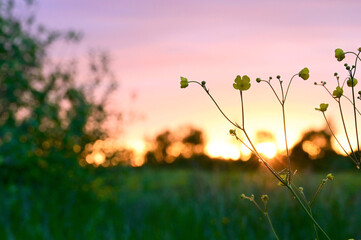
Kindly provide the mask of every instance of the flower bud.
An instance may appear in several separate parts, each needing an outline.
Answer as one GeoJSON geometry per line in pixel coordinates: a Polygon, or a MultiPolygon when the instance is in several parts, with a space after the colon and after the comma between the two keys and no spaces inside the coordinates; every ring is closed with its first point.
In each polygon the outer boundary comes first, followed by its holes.
{"type": "Polygon", "coordinates": [[[325,177],[329,180],[333,180],[334,178],[335,177],[331,174],[333,173],[330,173],[325,177]]]}
{"type": "Polygon", "coordinates": [[[240,198],[241,196],[241,200],[242,199],[246,198],[245,194],[241,194],[240,198]]]}
{"type": "Polygon", "coordinates": [[[180,77],[181,81],[180,82],[181,88],[185,88],[188,87],[189,83],[187,78],[183,77],[180,77]]]}
{"type": "Polygon", "coordinates": [[[265,203],[267,203],[269,200],[269,196],[266,194],[261,196],[261,200],[265,203]]]}
{"type": "Polygon", "coordinates": [[[261,78],[256,78],[256,82],[259,83],[261,82],[261,78]]]}

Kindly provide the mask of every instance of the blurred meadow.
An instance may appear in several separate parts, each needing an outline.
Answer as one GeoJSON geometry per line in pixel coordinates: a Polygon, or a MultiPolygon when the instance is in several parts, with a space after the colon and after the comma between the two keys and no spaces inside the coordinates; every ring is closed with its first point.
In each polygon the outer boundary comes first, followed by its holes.
{"type": "MultiPolygon", "coordinates": [[[[75,51],[70,51],[63,60],[57,51],[63,52],[72,44],[83,50],[81,31],[54,29],[36,21],[36,6],[49,6],[49,2],[0,0],[0,239],[150,239],[274,239],[266,219],[249,200],[241,199],[241,194],[254,195],[257,202],[262,203],[261,195],[269,195],[268,212],[279,239],[314,239],[313,225],[296,201],[267,170],[258,157],[233,140],[227,125],[222,125],[215,112],[209,112],[202,104],[210,104],[197,97],[195,103],[190,100],[196,92],[185,93],[181,98],[178,92],[165,91],[155,79],[158,73],[149,77],[149,83],[140,82],[135,75],[152,66],[142,63],[131,73],[126,71],[130,65],[121,65],[120,69],[126,72],[121,82],[112,62],[113,54],[97,49],[79,57],[75,51]],[[141,101],[143,107],[137,108],[138,93],[141,101]],[[129,89],[129,83],[140,90],[129,89]],[[144,134],[139,138],[141,130],[144,134]]],[[[313,215],[332,239],[361,239],[361,174],[349,158],[337,148],[332,133],[325,125],[318,123],[300,130],[294,121],[289,127],[300,136],[292,138],[290,150],[295,185],[302,187],[306,197],[309,201],[329,172],[336,177],[326,183],[312,209],[313,215]]],[[[286,168],[286,155],[276,127],[266,128],[265,125],[273,126],[273,114],[263,126],[256,121],[260,118],[255,112],[267,113],[268,104],[262,103],[264,111],[251,111],[252,136],[261,155],[279,172],[286,168]]],[[[192,72],[191,68],[180,67],[165,84],[166,88],[179,90],[179,70],[192,72]]],[[[311,100],[307,98],[296,107],[298,114],[290,120],[304,118],[303,107],[311,100]]],[[[138,5],[127,2],[127,8],[145,11],[150,5],[138,9],[138,5]]],[[[75,11],[81,9],[79,3],[63,1],[75,11]]],[[[101,32],[99,26],[87,22],[86,29],[101,32]]],[[[126,38],[127,44],[136,44],[141,36],[126,38]]],[[[156,1],[159,12],[167,10],[161,1],[156,1]]],[[[244,6],[254,10],[260,6],[242,2],[244,6]]],[[[60,2],[54,1],[60,12],[64,11],[60,2]]],[[[110,41],[104,32],[96,35],[110,41]]],[[[97,9],[93,1],[88,9],[97,9]]],[[[128,19],[134,24],[136,14],[128,19]]],[[[170,8],[175,12],[178,3],[170,8]]],[[[126,57],[130,63],[138,61],[126,57]]],[[[256,98],[249,96],[253,105],[256,98]]],[[[114,14],[105,3],[110,15],[114,14]]],[[[308,124],[314,117],[307,117],[308,124]]],[[[280,4],[279,11],[286,7],[280,4]]],[[[215,85],[214,90],[223,90],[215,85]]],[[[65,23],[73,19],[64,18],[65,23]]],[[[55,23],[50,17],[48,23],[55,23]]],[[[220,96],[228,96],[224,91],[220,96]]],[[[198,76],[195,71],[191,75],[198,76]]]]}
{"type": "MultiPolygon", "coordinates": [[[[1,186],[1,226],[0,233],[1,239],[273,239],[266,221],[251,203],[240,199],[240,193],[254,193],[257,199],[263,194],[268,193],[270,197],[269,207],[270,215],[281,239],[309,239],[313,235],[312,225],[300,208],[287,192],[276,184],[274,179],[262,173],[248,173],[236,171],[213,171],[170,169],[124,169],[117,169],[116,173],[100,175],[80,189],[74,189],[74,186],[66,186],[62,183],[44,184],[24,184],[1,186]]],[[[319,220],[321,224],[333,239],[346,239],[350,237],[361,238],[360,222],[361,178],[359,174],[351,173],[339,173],[333,183],[326,187],[314,207],[314,214],[319,220]]],[[[308,174],[297,182],[311,193],[316,190],[318,183],[325,174],[308,174]]]]}

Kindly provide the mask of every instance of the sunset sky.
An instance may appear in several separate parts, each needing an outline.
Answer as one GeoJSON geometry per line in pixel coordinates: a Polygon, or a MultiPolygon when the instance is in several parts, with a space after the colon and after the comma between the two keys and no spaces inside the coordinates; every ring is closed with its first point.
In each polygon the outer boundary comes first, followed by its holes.
{"type": "Polygon", "coordinates": [[[303,1],[283,0],[263,1],[207,0],[198,1],[178,0],[132,0],[126,1],[106,0],[102,1],[88,0],[38,0],[34,8],[39,22],[53,29],[65,30],[69,29],[80,30],[84,35],[83,41],[78,45],[54,50],[55,57],[74,57],[85,59],[89,49],[100,49],[108,52],[112,60],[111,66],[120,84],[111,107],[122,111],[129,116],[131,112],[135,114],[136,120],[126,126],[123,134],[116,136],[131,144],[140,147],[142,141],[168,128],[174,130],[181,126],[190,125],[204,129],[209,142],[208,151],[215,155],[220,154],[224,156],[236,149],[230,145],[232,138],[227,132],[232,127],[220,114],[200,86],[192,85],[186,89],[180,89],[180,76],[199,81],[205,80],[212,94],[231,119],[240,122],[239,94],[231,87],[236,75],[247,75],[251,77],[251,89],[244,93],[246,108],[246,127],[253,137],[258,130],[266,130],[275,134],[278,149],[284,149],[281,109],[269,87],[255,82],[256,77],[268,78],[280,74],[285,81],[305,67],[309,67],[311,76],[308,82],[296,77],[290,90],[290,95],[286,106],[290,144],[295,143],[303,131],[310,129],[319,129],[324,126],[323,115],[313,109],[323,102],[331,102],[329,115],[337,123],[337,107],[328,94],[322,89],[313,85],[314,81],[328,81],[331,89],[335,86],[334,71],[346,77],[343,65],[334,59],[334,49],[339,47],[348,50],[356,51],[361,45],[361,1],[325,1],[307,0],[303,1]],[[225,150],[218,153],[209,149],[218,148],[225,150]]]}

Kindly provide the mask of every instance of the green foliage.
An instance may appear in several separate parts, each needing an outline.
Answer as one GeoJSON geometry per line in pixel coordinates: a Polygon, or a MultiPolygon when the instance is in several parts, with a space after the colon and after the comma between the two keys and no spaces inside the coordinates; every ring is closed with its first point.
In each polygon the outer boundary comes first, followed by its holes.
{"type": "MultiPolygon", "coordinates": [[[[60,186],[49,196],[49,189],[41,187],[31,189],[27,186],[0,186],[0,239],[25,239],[29,240],[48,239],[139,239],[156,240],[161,239],[188,240],[274,239],[267,225],[266,219],[248,203],[240,200],[240,193],[254,193],[257,200],[266,192],[270,197],[268,206],[275,228],[281,239],[303,240],[312,238],[312,225],[308,223],[307,218],[296,205],[294,199],[279,187],[275,186],[276,181],[266,174],[260,173],[240,173],[236,171],[209,171],[149,169],[118,169],[112,175],[107,174],[94,180],[86,187],[86,191],[71,191],[60,186]]],[[[346,239],[350,238],[361,239],[360,221],[361,175],[356,173],[337,174],[332,184],[326,185],[314,204],[316,216],[320,217],[320,222],[334,239],[346,239]]],[[[325,174],[307,174],[303,177],[294,179],[298,184],[304,186],[306,197],[312,193],[305,189],[317,189],[319,181],[325,174]]]]}
{"type": "Polygon", "coordinates": [[[29,30],[34,28],[34,23],[16,17],[13,1],[0,1],[0,118],[0,139],[1,177],[7,181],[18,181],[22,178],[42,179],[48,174],[55,174],[67,178],[71,178],[77,176],[80,170],[78,163],[78,159],[86,144],[106,135],[101,126],[107,117],[104,107],[104,101],[96,102],[91,98],[100,82],[90,80],[86,84],[92,88],[78,85],[74,73],[75,69],[66,65],[50,64],[48,53],[49,49],[55,41],[77,39],[77,35],[71,32],[67,33],[62,33],[46,30],[40,26],[38,32],[29,30]]]}

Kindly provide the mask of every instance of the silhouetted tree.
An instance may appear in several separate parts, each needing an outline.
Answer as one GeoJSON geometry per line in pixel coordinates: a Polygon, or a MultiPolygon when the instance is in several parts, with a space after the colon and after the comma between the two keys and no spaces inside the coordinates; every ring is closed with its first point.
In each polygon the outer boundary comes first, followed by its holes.
{"type": "MultiPolygon", "coordinates": [[[[99,78],[95,77],[82,86],[76,82],[74,68],[70,65],[51,64],[49,60],[48,51],[55,41],[63,39],[78,41],[79,35],[73,32],[63,33],[47,30],[43,27],[39,27],[35,32],[28,29],[34,29],[33,16],[26,19],[18,19],[14,13],[14,1],[1,1],[0,0],[0,166],[0,174],[2,178],[10,181],[28,177],[42,179],[45,174],[54,174],[66,176],[75,176],[80,169],[78,165],[78,158],[85,145],[105,135],[102,125],[108,116],[105,107],[106,98],[114,86],[112,81],[103,92],[104,97],[100,97],[98,102],[93,99],[95,89],[102,84],[99,78]]],[[[106,55],[101,55],[96,62],[92,62],[91,68],[93,75],[100,72],[104,74],[108,72],[106,55]]],[[[32,1],[28,1],[30,5],[32,1]]]]}
{"type": "Polygon", "coordinates": [[[350,164],[346,161],[345,157],[338,155],[333,149],[331,144],[331,140],[332,136],[328,132],[327,130],[321,130],[319,131],[309,131],[304,133],[300,141],[292,148],[291,153],[291,158],[294,163],[296,168],[300,169],[319,170],[330,169],[335,169],[339,170],[346,169],[352,166],[352,164],[350,164]]]}

